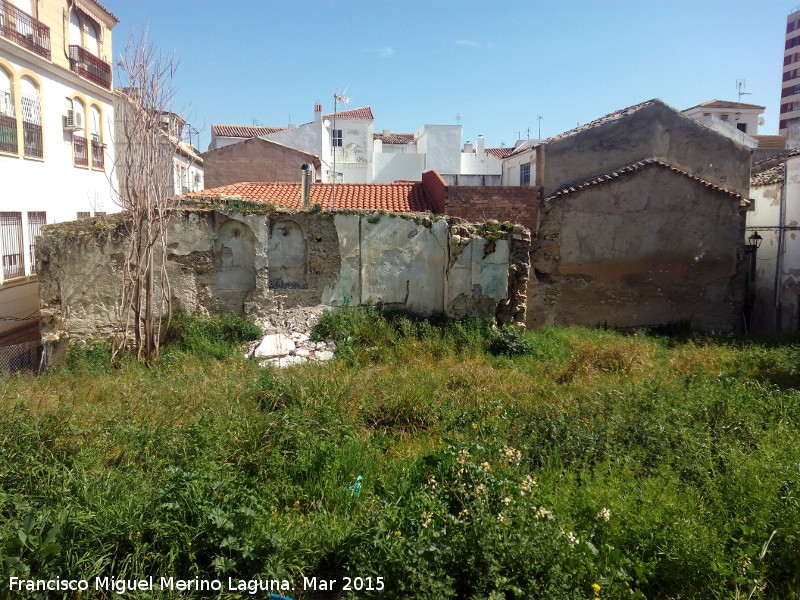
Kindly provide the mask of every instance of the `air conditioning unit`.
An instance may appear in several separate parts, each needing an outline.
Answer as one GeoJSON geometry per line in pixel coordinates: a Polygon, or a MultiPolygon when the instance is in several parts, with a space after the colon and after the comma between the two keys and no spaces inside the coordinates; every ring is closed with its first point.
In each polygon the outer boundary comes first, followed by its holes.
{"type": "Polygon", "coordinates": [[[66,115],[64,117],[64,129],[72,131],[76,130],[83,129],[83,117],[82,113],[72,110],[68,110],[66,115]]]}

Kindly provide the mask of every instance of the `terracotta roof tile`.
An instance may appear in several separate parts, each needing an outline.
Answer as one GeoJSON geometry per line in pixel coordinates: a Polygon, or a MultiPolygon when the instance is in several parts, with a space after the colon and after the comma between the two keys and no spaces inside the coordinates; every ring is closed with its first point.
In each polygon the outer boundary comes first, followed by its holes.
{"type": "MultiPolygon", "coordinates": [[[[484,152],[493,156],[499,159],[502,159],[510,156],[514,149],[515,148],[509,147],[501,147],[497,148],[485,148],[484,152]]],[[[471,152],[474,154],[478,152],[475,148],[471,152]]],[[[466,153],[463,149],[461,153],[466,153]]]]}
{"type": "MultiPolygon", "coordinates": [[[[363,107],[346,111],[342,111],[335,113],[336,119],[359,119],[374,120],[374,117],[370,107],[363,107]]],[[[331,114],[324,115],[324,118],[333,118],[335,114],[331,113],[331,114]]]]}
{"type": "Polygon", "coordinates": [[[380,140],[385,144],[406,144],[416,142],[414,133],[393,133],[391,132],[387,134],[379,133],[373,133],[373,140],[380,140]]]}
{"type": "Polygon", "coordinates": [[[211,124],[212,135],[226,137],[234,137],[249,138],[260,137],[289,129],[285,127],[255,126],[239,125],[233,125],[211,124]]]}
{"type": "Polygon", "coordinates": [[[641,171],[654,166],[658,166],[689,178],[709,188],[729,195],[739,200],[740,205],[746,205],[750,202],[739,194],[728,190],[654,158],[647,158],[583,180],[572,183],[563,187],[544,200],[550,201],[558,197],[621,178],[630,174],[641,171]]]}
{"type": "Polygon", "coordinates": [[[729,101],[725,101],[714,99],[686,109],[680,112],[686,112],[698,108],[734,109],[738,108],[741,109],[756,109],[765,110],[765,106],[729,101]]]}
{"type": "Polygon", "coordinates": [[[784,180],[784,164],[783,163],[757,174],[751,178],[751,187],[757,187],[771,184],[782,183],[784,180]]]}
{"type": "Polygon", "coordinates": [[[759,143],[758,148],[761,149],[765,148],[768,149],[785,149],[787,142],[786,136],[782,135],[753,135],[752,137],[756,139],[759,143]]]}
{"type": "MultiPolygon", "coordinates": [[[[336,184],[336,209],[358,209],[381,210],[400,212],[425,212],[433,209],[425,194],[421,183],[367,184],[336,184]]],[[[186,195],[195,198],[208,198],[222,195],[237,196],[249,201],[268,203],[296,208],[300,208],[301,200],[301,183],[265,182],[244,182],[204,190],[186,195]]],[[[332,208],[333,196],[333,184],[313,183],[311,187],[309,203],[312,205],[319,203],[326,209],[332,208]]]]}

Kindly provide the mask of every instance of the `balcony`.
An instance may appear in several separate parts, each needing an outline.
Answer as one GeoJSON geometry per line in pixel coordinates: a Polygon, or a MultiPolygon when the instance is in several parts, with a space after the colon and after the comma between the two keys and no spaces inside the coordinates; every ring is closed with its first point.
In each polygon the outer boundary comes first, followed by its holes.
{"type": "Polygon", "coordinates": [[[92,167],[97,168],[104,168],[104,151],[105,145],[99,141],[93,140],[91,141],[92,155],[92,167]]]}
{"type": "Polygon", "coordinates": [[[73,156],[75,165],[88,166],[87,140],[81,136],[73,135],[73,156]]]}
{"type": "Polygon", "coordinates": [[[43,143],[42,126],[38,124],[23,121],[23,134],[24,156],[36,158],[43,158],[43,143]]]}
{"type": "Polygon", "coordinates": [[[81,47],[76,45],[70,45],[69,50],[70,66],[71,70],[82,77],[107,89],[111,89],[111,65],[93,55],[88,51],[81,47]]]}
{"type": "Polygon", "coordinates": [[[48,60],[51,60],[50,28],[18,8],[6,0],[0,0],[0,35],[48,60]]]}

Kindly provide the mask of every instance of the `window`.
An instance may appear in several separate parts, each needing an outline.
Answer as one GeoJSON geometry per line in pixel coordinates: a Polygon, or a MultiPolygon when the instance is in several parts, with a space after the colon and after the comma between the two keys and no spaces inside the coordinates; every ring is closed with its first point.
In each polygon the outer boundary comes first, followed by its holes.
{"type": "Polygon", "coordinates": [[[4,69],[0,68],[0,152],[7,152],[16,154],[18,152],[17,123],[14,110],[14,103],[12,94],[11,77],[4,69]]]}
{"type": "Polygon", "coordinates": [[[342,130],[332,130],[332,147],[342,147],[343,141],[342,130]]]}
{"type": "Polygon", "coordinates": [[[36,236],[38,236],[40,232],[41,226],[46,224],[46,212],[28,212],[28,231],[30,263],[30,273],[36,273],[35,246],[36,236]]]}
{"type": "Polygon", "coordinates": [[[22,229],[22,212],[0,212],[0,256],[2,259],[3,279],[9,279],[24,276],[24,262],[22,250],[23,246],[22,229]]]}
{"type": "Polygon", "coordinates": [[[26,157],[43,158],[43,137],[41,115],[41,109],[39,89],[32,79],[26,77],[22,77],[21,82],[21,94],[24,154],[26,157]]]}
{"type": "Polygon", "coordinates": [[[86,126],[86,118],[84,105],[80,100],[74,99],[72,103],[75,119],[76,126],[81,127],[73,132],[73,161],[75,166],[88,166],[89,162],[88,156],[89,156],[87,144],[87,140],[85,136],[86,126]]]}
{"type": "Polygon", "coordinates": [[[102,132],[101,125],[102,121],[100,111],[97,106],[93,105],[90,108],[91,121],[90,119],[91,145],[92,167],[97,168],[104,168],[104,145],[102,142],[102,132]]]}
{"type": "Polygon", "coordinates": [[[530,163],[525,163],[520,165],[520,174],[519,181],[520,186],[530,186],[530,163]]]}
{"type": "Polygon", "coordinates": [[[739,129],[741,131],[746,133],[747,131],[747,124],[745,123],[738,123],[737,125],[737,129],[739,129]]]}
{"type": "Polygon", "coordinates": [[[724,114],[722,115],[721,116],[721,120],[724,121],[728,121],[729,115],[725,114],[724,114]]]}

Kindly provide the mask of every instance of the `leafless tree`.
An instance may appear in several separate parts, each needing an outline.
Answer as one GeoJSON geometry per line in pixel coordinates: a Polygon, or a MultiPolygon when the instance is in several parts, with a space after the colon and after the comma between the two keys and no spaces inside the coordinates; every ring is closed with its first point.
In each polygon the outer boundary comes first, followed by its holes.
{"type": "Polygon", "coordinates": [[[115,91],[115,170],[118,182],[117,201],[127,214],[124,220],[127,246],[122,269],[121,291],[118,308],[119,328],[113,346],[112,359],[118,363],[123,351],[134,350],[140,361],[150,365],[157,357],[163,332],[168,326],[172,310],[169,280],[167,272],[167,249],[168,219],[178,203],[172,184],[174,146],[165,127],[165,116],[172,115],[174,92],[173,84],[176,62],[173,56],[165,57],[149,42],[146,31],[129,39],[117,67],[117,80],[122,86],[115,91]]]}

